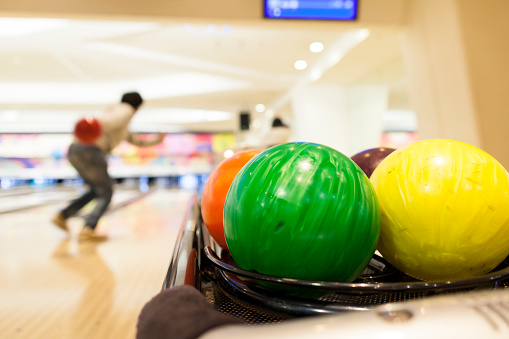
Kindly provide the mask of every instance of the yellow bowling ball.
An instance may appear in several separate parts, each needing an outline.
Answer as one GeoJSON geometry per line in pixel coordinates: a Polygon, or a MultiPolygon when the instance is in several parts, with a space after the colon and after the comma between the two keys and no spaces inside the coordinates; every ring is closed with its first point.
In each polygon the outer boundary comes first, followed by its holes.
{"type": "Polygon", "coordinates": [[[385,259],[403,272],[418,279],[429,281],[444,281],[471,278],[488,273],[504,260],[509,254],[509,175],[502,165],[490,155],[477,147],[458,141],[442,139],[432,139],[413,143],[392,153],[378,165],[371,177],[371,181],[377,193],[381,210],[381,232],[378,249],[385,259]]]}

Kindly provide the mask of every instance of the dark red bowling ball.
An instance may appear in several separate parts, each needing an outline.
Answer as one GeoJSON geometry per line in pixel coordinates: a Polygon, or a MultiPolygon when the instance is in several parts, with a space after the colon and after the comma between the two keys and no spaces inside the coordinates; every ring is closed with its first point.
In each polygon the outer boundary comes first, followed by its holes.
{"type": "Polygon", "coordinates": [[[76,124],[74,130],[74,134],[79,141],[85,144],[94,144],[101,135],[102,129],[100,122],[96,118],[86,117],[79,120],[76,124]]]}
{"type": "Polygon", "coordinates": [[[391,153],[396,150],[392,148],[382,147],[377,148],[369,149],[356,154],[350,158],[363,170],[363,171],[367,176],[369,178],[375,169],[381,162],[383,160],[391,153]]]}

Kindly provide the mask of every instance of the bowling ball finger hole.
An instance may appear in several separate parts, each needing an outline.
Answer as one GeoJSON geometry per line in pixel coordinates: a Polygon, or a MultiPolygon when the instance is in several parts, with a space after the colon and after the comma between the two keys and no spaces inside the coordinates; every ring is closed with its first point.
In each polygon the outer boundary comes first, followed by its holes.
{"type": "Polygon", "coordinates": [[[281,221],[276,225],[275,229],[275,233],[279,232],[282,229],[285,224],[283,221],[281,221]]]}

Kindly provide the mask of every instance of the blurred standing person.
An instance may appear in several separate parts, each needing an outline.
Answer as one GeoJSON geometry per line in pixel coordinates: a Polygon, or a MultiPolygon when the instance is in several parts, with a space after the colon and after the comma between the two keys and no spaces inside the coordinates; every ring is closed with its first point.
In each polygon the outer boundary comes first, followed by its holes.
{"type": "Polygon", "coordinates": [[[265,147],[271,147],[280,144],[288,142],[290,135],[290,129],[288,125],[284,124],[280,118],[275,118],[272,123],[272,127],[264,138],[263,141],[265,147]]]}
{"type": "Polygon", "coordinates": [[[92,211],[85,217],[84,224],[80,234],[80,240],[106,240],[106,236],[97,234],[95,230],[100,219],[107,209],[112,199],[114,180],[108,175],[107,160],[113,149],[119,145],[121,141],[125,140],[137,146],[145,147],[158,144],[164,139],[165,133],[161,133],[152,140],[141,140],[137,134],[131,133],[128,129],[131,120],[144,101],[138,92],[131,92],[123,94],[120,102],[110,107],[104,111],[99,119],[102,129],[102,134],[94,144],[84,144],[75,138],[69,147],[67,156],[69,160],[89,187],[88,191],[73,201],[56,215],[52,220],[54,224],[65,231],[69,231],[66,220],[75,214],[88,203],[95,199],[97,203],[92,211]]]}

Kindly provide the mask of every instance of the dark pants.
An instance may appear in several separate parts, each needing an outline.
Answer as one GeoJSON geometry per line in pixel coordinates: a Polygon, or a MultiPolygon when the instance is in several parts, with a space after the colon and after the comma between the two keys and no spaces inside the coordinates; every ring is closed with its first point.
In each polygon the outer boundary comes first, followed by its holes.
{"type": "Polygon", "coordinates": [[[107,171],[107,160],[105,154],[100,149],[95,146],[78,144],[72,144],[69,148],[67,156],[70,162],[75,168],[88,186],[90,187],[89,191],[70,203],[61,213],[66,219],[74,215],[82,208],[91,201],[95,199],[97,203],[93,210],[85,219],[85,225],[93,229],[97,226],[98,221],[105,212],[110,204],[113,193],[113,181],[110,177],[107,171]]]}

